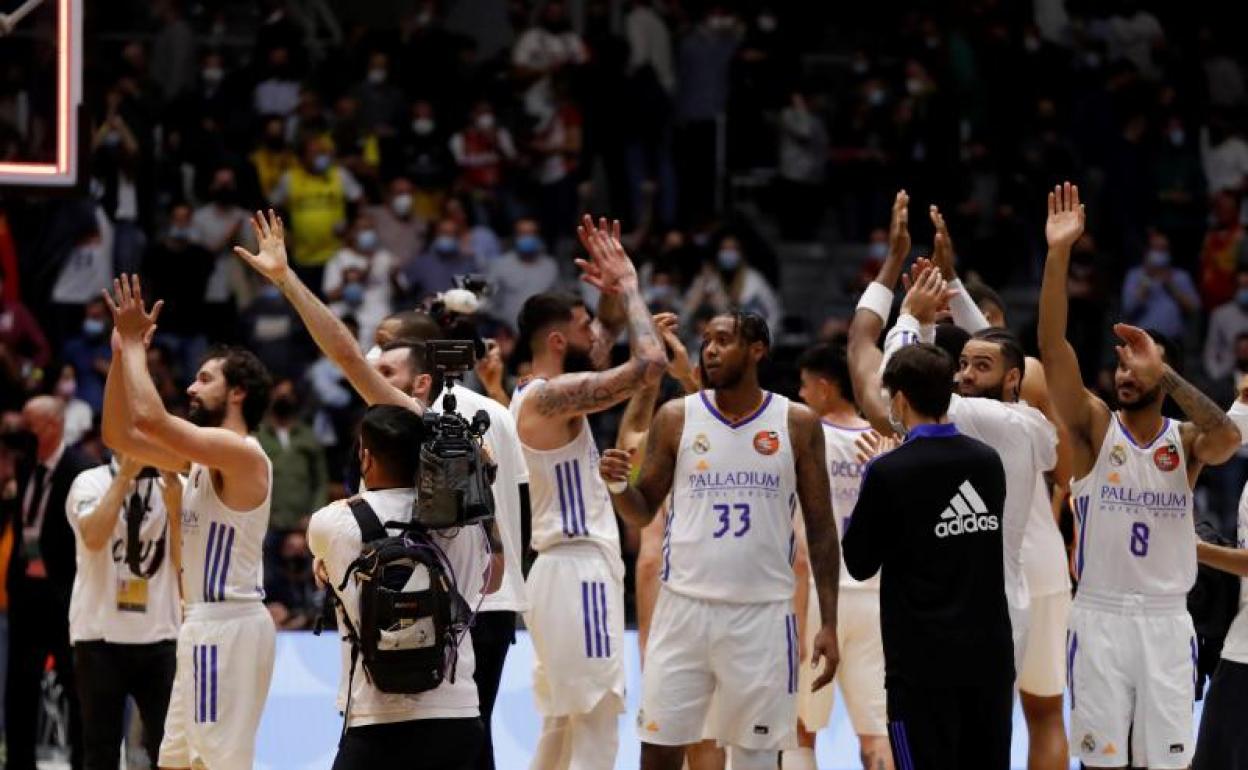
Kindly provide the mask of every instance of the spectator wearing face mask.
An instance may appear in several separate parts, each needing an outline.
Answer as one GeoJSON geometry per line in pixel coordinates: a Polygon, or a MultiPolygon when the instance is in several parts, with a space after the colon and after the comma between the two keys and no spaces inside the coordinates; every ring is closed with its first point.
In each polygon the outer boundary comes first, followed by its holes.
{"type": "Polygon", "coordinates": [[[400,288],[412,299],[422,299],[454,287],[454,277],[478,271],[478,263],[474,255],[465,248],[465,238],[458,222],[450,218],[444,218],[439,223],[428,250],[402,268],[398,279],[400,288]]]}
{"type": "Polygon", "coordinates": [[[359,342],[365,349],[372,344],[373,335],[378,325],[391,311],[393,303],[393,290],[399,265],[393,254],[382,246],[375,223],[370,215],[362,214],[357,217],[348,241],[326,265],[322,290],[331,308],[341,317],[348,315],[354,316],[359,324],[359,342]]]}
{"type": "Polygon", "coordinates": [[[250,249],[254,242],[254,235],[249,225],[249,215],[239,204],[238,188],[233,170],[228,167],[220,167],[214,172],[207,194],[210,202],[196,209],[191,220],[190,240],[206,250],[214,259],[202,300],[213,314],[210,318],[232,326],[238,309],[249,299],[245,268],[233,254],[232,248],[238,244],[250,249]]]}
{"type": "Polygon", "coordinates": [[[301,395],[291,379],[283,379],[274,386],[269,413],[257,433],[257,438],[273,465],[273,486],[270,519],[270,532],[280,534],[306,528],[306,521],[311,512],[324,505],[326,497],[327,469],[324,451],[314,432],[303,416],[301,395]]]}
{"type": "Polygon", "coordinates": [[[566,68],[585,63],[590,56],[584,43],[568,22],[564,3],[556,0],[544,4],[539,21],[521,34],[517,39],[512,54],[513,69],[519,81],[528,84],[523,96],[524,110],[533,118],[540,121],[548,119],[554,113],[556,101],[554,83],[555,75],[566,68]]]}
{"type": "Polygon", "coordinates": [[[1128,271],[1123,286],[1122,302],[1125,322],[1143,328],[1155,330],[1172,339],[1183,339],[1185,335],[1184,320],[1200,309],[1200,299],[1189,273],[1172,265],[1168,239],[1159,233],[1152,233],[1143,264],[1128,271]]]}
{"type": "Polygon", "coordinates": [[[198,367],[201,353],[207,348],[207,332],[222,334],[232,329],[236,314],[219,305],[211,308],[204,302],[208,295],[205,288],[217,264],[218,257],[200,244],[206,239],[193,226],[194,215],[189,205],[179,204],[171,209],[167,227],[151,244],[145,256],[143,266],[144,289],[165,301],[156,335],[159,344],[176,354],[182,370],[194,372],[198,367]]]}
{"type": "Polygon", "coordinates": [[[1210,380],[1227,389],[1234,387],[1237,381],[1231,377],[1242,372],[1248,372],[1248,360],[1241,369],[1236,357],[1236,349],[1239,338],[1248,333],[1248,269],[1240,269],[1236,275],[1237,288],[1232,300],[1214,309],[1210,317],[1203,355],[1204,368],[1210,380]]]}
{"type": "Polygon", "coordinates": [[[95,414],[99,414],[102,408],[104,383],[108,370],[112,354],[109,337],[111,330],[111,317],[102,299],[96,298],[86,305],[80,333],[67,341],[62,350],[62,361],[72,366],[77,374],[77,398],[87,402],[95,414]]]}
{"type": "Polygon", "coordinates": [[[459,168],[458,184],[463,190],[480,194],[493,195],[502,183],[506,165],[514,160],[517,155],[512,137],[506,127],[498,125],[493,108],[487,101],[477,102],[472,111],[469,123],[450,139],[450,149],[459,168]]]}
{"type": "Polygon", "coordinates": [[[536,222],[526,218],[516,222],[513,248],[490,265],[487,275],[491,291],[488,310],[490,316],[510,326],[516,325],[521,307],[530,296],[552,290],[558,282],[558,267],[556,261],[547,253],[536,222]]]}
{"type": "Polygon", "coordinates": [[[367,70],[364,81],[355,87],[354,94],[359,103],[359,119],[365,130],[382,134],[393,134],[397,129],[401,121],[404,101],[402,91],[391,82],[389,57],[384,52],[374,51],[369,56],[367,70]]]}
{"type": "Polygon", "coordinates": [[[387,184],[385,199],[380,205],[370,206],[365,209],[372,220],[382,248],[392,254],[398,264],[402,265],[413,259],[423,251],[428,221],[417,214],[415,206],[415,189],[410,179],[398,175],[387,184]]]}
{"type": "Polygon", "coordinates": [[[64,439],[66,446],[77,446],[92,428],[95,420],[94,414],[89,404],[77,397],[77,379],[73,365],[63,365],[51,394],[60,401],[64,407],[65,423],[64,439]]]}
{"type": "Polygon", "coordinates": [[[859,270],[853,281],[852,288],[855,294],[861,293],[876,277],[888,254],[888,231],[882,228],[877,228],[870,233],[865,257],[862,262],[859,270]]]}
{"type": "Polygon", "coordinates": [[[744,255],[740,241],[733,235],[723,237],[713,264],[707,264],[693,283],[685,301],[685,317],[693,317],[700,308],[709,307],[717,313],[723,313],[735,309],[758,314],[772,327],[781,321],[781,310],[775,291],[759,271],[750,266],[744,255]]]}
{"type": "Polygon", "coordinates": [[[456,168],[455,161],[450,151],[446,132],[439,122],[432,102],[419,98],[410,104],[408,121],[393,137],[383,137],[381,145],[383,168],[391,170],[408,179],[413,187],[413,209],[416,216],[428,222],[438,216],[446,188],[451,184],[456,168]]]}
{"type": "Polygon", "coordinates": [[[298,159],[288,146],[285,138],[284,121],[279,117],[270,117],[264,121],[258,144],[248,158],[255,170],[261,190],[267,199],[286,173],[298,164],[298,159]]]}
{"type": "Polygon", "coordinates": [[[299,101],[300,83],[287,48],[278,46],[269,50],[266,58],[265,77],[257,83],[253,95],[253,107],[255,112],[263,116],[275,115],[285,117],[293,113],[299,101]]]}
{"type": "Polygon", "coordinates": [[[313,287],[321,287],[324,266],[342,246],[340,234],[345,228],[348,218],[348,205],[357,203],[363,195],[362,188],[351,173],[335,161],[332,146],[324,136],[317,135],[304,138],[300,164],[286,172],[270,195],[272,204],[288,209],[290,216],[287,243],[291,249],[290,259],[304,283],[313,287]]]}
{"type": "Polygon", "coordinates": [[[1154,194],[1155,225],[1170,237],[1176,254],[1184,268],[1194,267],[1193,258],[1197,254],[1206,223],[1206,183],[1197,147],[1180,116],[1172,115],[1167,119],[1162,140],[1153,160],[1152,175],[1154,194]]]}

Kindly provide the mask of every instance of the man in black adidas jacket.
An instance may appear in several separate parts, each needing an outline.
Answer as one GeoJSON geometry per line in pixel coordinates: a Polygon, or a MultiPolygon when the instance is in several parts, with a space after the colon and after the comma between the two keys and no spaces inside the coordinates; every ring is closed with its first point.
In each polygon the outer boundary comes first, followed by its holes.
{"type": "Polygon", "coordinates": [[[897,766],[922,770],[962,768],[1005,769],[1009,767],[1014,668],[1010,625],[1004,589],[1001,523],[1006,490],[1003,466],[996,452],[985,444],[960,434],[947,420],[954,363],[935,345],[921,344],[904,348],[891,358],[881,378],[889,396],[890,419],[907,438],[903,445],[869,463],[842,547],[844,563],[854,579],[863,580],[881,571],[881,615],[890,739],[897,766]]]}

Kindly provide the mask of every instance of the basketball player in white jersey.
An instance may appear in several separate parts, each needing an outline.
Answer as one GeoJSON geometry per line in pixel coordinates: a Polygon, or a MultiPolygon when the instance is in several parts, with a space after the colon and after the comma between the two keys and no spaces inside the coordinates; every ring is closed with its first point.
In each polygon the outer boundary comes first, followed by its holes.
{"type": "MultiPolygon", "coordinates": [[[[888,737],[883,652],[879,616],[879,576],[860,582],[851,577],[841,564],[837,637],[840,656],[836,679],[859,744],[863,767],[872,770],[891,770],[894,766],[888,737]]],[[[856,442],[872,428],[858,413],[854,401],[845,348],[824,343],[807,350],[798,361],[802,401],[820,415],[837,535],[843,536],[858,495],[862,470],[856,442]]],[[[815,770],[815,734],[828,725],[835,696],[832,687],[811,691],[815,672],[804,665],[799,676],[798,715],[798,749],[784,751],[782,770],[815,770]]],[[[808,650],[821,623],[812,573],[809,587],[799,586],[799,594],[810,598],[797,601],[798,610],[807,607],[803,624],[804,648],[808,650]]],[[[799,531],[799,547],[804,548],[804,536],[799,531]]]]}
{"type": "Polygon", "coordinates": [[[534,694],[544,724],[532,765],[535,770],[613,767],[618,743],[618,716],[624,709],[623,628],[623,576],[618,527],[606,488],[598,472],[599,456],[586,415],[608,409],[662,378],[667,362],[662,343],[638,287],[636,271],[618,239],[618,222],[611,229],[603,219],[596,228],[589,219],[577,230],[590,258],[578,261],[586,282],[601,290],[600,317],[625,315],[632,356],[617,368],[605,368],[613,333],[591,317],[581,300],[569,294],[545,293],[528,298],[517,323],[533,354],[533,379],[514,393],[509,407],[515,416],[529,472],[532,516],[531,542],[538,555],[525,584],[531,603],[526,618],[535,649],[534,694]]]}
{"type": "Polygon", "coordinates": [[[728,748],[730,766],[738,770],[772,770],[779,750],[794,747],[799,666],[797,617],[793,614],[795,535],[792,520],[799,502],[803,507],[822,618],[812,646],[812,665],[825,664],[813,685],[817,690],[832,681],[838,657],[836,631],[839,558],[820,423],[812,410],[760,389],[756,369],[771,345],[765,321],[753,314],[736,312],[715,317],[704,331],[701,364],[705,391],[663,404],[652,423],[643,467],[636,485],[628,486],[629,466],[627,453],[609,449],[602,461],[603,478],[624,488],[612,497],[621,516],[634,525],[647,526],[670,491],[661,589],[647,646],[639,727],[642,737],[641,767],[645,770],[680,770],[687,746],[709,737],[728,748]]]}
{"type": "Polygon", "coordinates": [[[272,472],[269,460],[252,434],[268,406],[271,379],[262,364],[249,352],[239,349],[211,350],[187,392],[190,400],[189,421],[166,412],[148,371],[144,338],[154,323],[157,309],[147,313],[137,276],[123,276],[114,283],[115,297],[105,294],[120,343],[120,366],[114,367],[106,395],[103,433],[112,448],[151,466],[188,472],[182,504],[181,551],[186,605],[185,620],[178,635],[177,668],[159,760],[161,768],[209,767],[215,770],[245,770],[253,766],[255,738],[272,674],[275,638],[274,623],[262,603],[262,543],[268,527],[272,472]]]}
{"type": "MultiPolygon", "coordinates": [[[[1007,490],[1003,526],[1003,568],[1015,650],[1015,671],[1021,668],[1029,611],[1029,596],[1021,564],[1022,547],[1027,522],[1030,517],[1037,479],[1056,466],[1056,430],[1043,414],[1026,404],[1004,403],[994,398],[962,397],[955,393],[949,405],[948,416],[961,432],[986,443],[999,453],[1005,470],[1007,490]]],[[[973,304],[964,294],[949,289],[939,270],[924,258],[916,262],[898,320],[888,334],[882,357],[875,343],[892,304],[892,290],[910,247],[907,219],[908,196],[902,190],[895,199],[889,256],[874,282],[863,295],[850,328],[848,352],[856,399],[864,415],[882,435],[898,434],[879,386],[882,367],[897,349],[934,336],[934,320],[946,303],[957,317],[961,312],[953,303],[973,304]]],[[[1021,381],[1021,361],[1016,361],[1002,382],[1002,391],[1016,401],[1021,381]]],[[[938,230],[936,248],[943,249],[945,237],[938,230]]]]}
{"type": "Polygon", "coordinates": [[[1196,540],[1192,512],[1192,486],[1203,465],[1224,463],[1239,447],[1239,430],[1221,409],[1167,365],[1162,348],[1144,331],[1120,323],[1113,329],[1122,341],[1115,377],[1117,412],[1084,388],[1074,348],[1066,341],[1067,277],[1071,247],[1083,231],[1085,216],[1077,188],[1067,183],[1049,195],[1046,234],[1049,246],[1040,300],[1038,340],[1053,403],[1071,438],[1074,460],[1072,491],[1077,523],[1076,575],[1079,585],[1071,615],[1068,641],[1072,741],[1077,757],[1088,767],[1125,767],[1129,764],[1157,768],[1187,768],[1193,753],[1192,714],[1195,674],[1195,637],[1185,598],[1196,577],[1196,540]],[[1163,417],[1162,404],[1169,395],[1191,421],[1180,422],[1163,417]]]}

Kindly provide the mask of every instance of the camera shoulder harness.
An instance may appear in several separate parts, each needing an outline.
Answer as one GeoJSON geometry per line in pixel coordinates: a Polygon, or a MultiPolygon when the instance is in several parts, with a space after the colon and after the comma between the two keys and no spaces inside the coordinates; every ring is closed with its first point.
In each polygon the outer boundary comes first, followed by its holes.
{"type": "Polygon", "coordinates": [[[459,641],[471,621],[471,610],[457,589],[453,567],[445,554],[422,525],[380,521],[370,505],[358,496],[347,501],[362,534],[363,550],[347,569],[339,585],[330,587],[325,599],[336,606],[345,631],[344,639],[352,645],[343,733],[347,730],[356,664],[361,662],[367,680],[381,692],[414,694],[437,688],[444,680],[454,682],[459,641]],[[357,623],[353,623],[341,593],[352,579],[357,583],[357,623]],[[388,534],[387,528],[402,530],[398,535],[388,534]]]}

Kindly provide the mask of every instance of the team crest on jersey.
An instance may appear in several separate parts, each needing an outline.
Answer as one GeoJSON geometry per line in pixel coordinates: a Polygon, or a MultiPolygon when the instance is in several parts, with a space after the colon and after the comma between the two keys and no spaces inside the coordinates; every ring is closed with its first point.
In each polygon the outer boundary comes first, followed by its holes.
{"type": "Polygon", "coordinates": [[[1120,444],[1115,444],[1111,450],[1109,457],[1110,464],[1115,467],[1121,467],[1126,461],[1126,451],[1124,446],[1120,444]]]}
{"type": "Polygon", "coordinates": [[[1091,753],[1095,751],[1097,746],[1095,738],[1090,734],[1086,734],[1083,739],[1081,745],[1083,752],[1087,753],[1091,753]]]}
{"type": "Polygon", "coordinates": [[[780,445],[780,436],[778,432],[774,431],[759,431],[754,437],[753,441],[754,447],[758,453],[767,456],[772,455],[779,451],[780,445]]]}
{"type": "Polygon", "coordinates": [[[699,433],[695,438],[692,445],[693,451],[699,454],[704,454],[710,451],[711,447],[708,437],[704,433],[699,433]]]}
{"type": "Polygon", "coordinates": [[[1169,443],[1164,446],[1158,448],[1153,455],[1153,459],[1156,467],[1164,472],[1169,472],[1178,468],[1180,457],[1177,447],[1173,443],[1169,443]]]}

